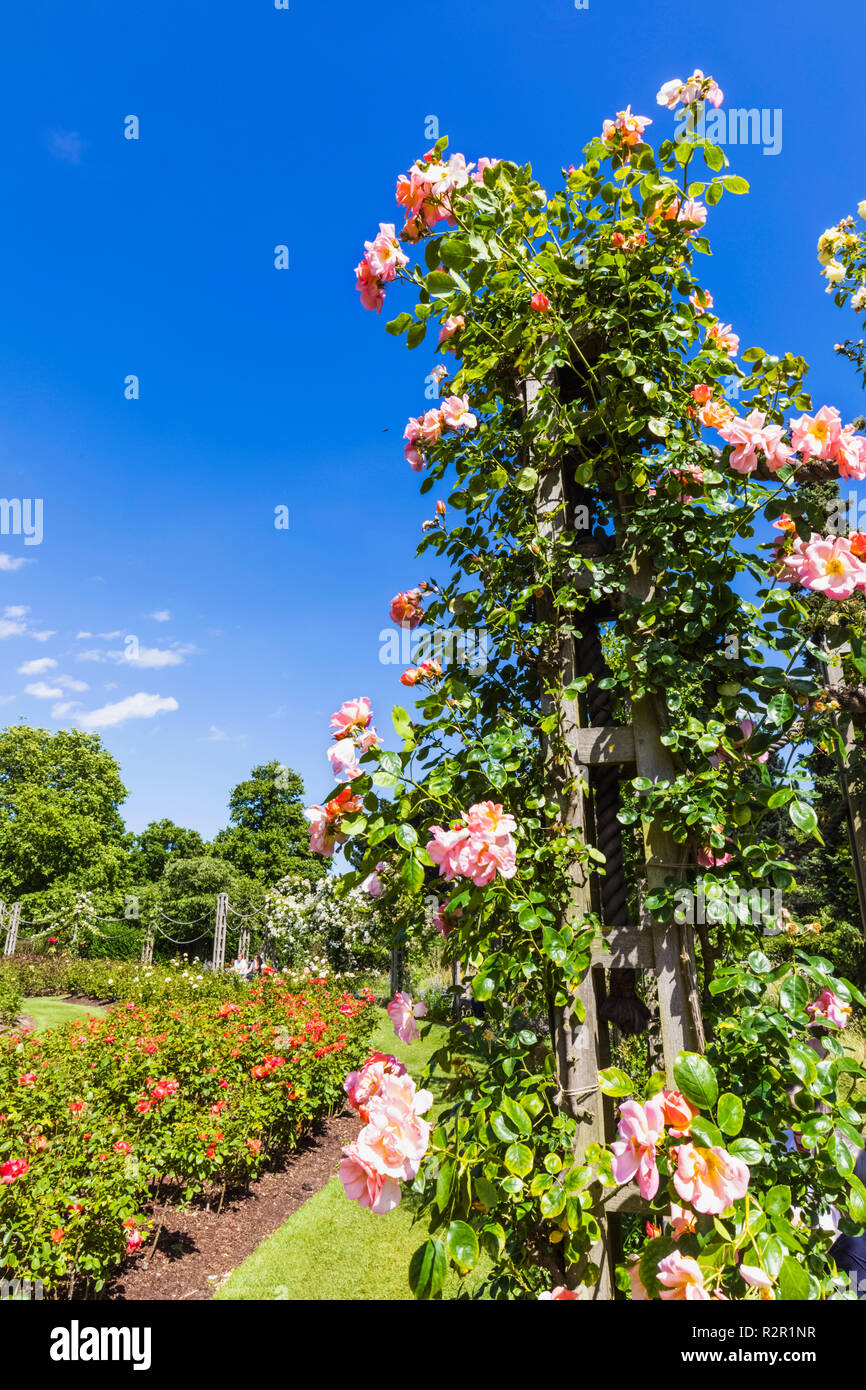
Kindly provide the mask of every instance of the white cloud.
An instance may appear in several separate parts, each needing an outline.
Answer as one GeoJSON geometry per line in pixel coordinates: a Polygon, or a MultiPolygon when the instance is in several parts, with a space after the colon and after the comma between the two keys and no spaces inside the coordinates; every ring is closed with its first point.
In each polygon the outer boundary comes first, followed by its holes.
{"type": "Polygon", "coordinates": [[[110,703],[96,710],[76,716],[77,721],[84,729],[92,729],[117,726],[132,718],[151,718],[160,712],[178,710],[178,702],[172,697],[165,698],[155,695],[140,692],[114,703],[110,703]]]}
{"type": "Polygon", "coordinates": [[[152,619],[160,623],[172,620],[170,610],[166,609],[162,610],[157,610],[149,615],[152,619]]]}
{"type": "Polygon", "coordinates": [[[123,630],[116,630],[111,632],[105,632],[97,634],[98,637],[104,640],[115,640],[121,638],[125,635],[123,630]]]}
{"type": "Polygon", "coordinates": [[[4,616],[9,619],[19,619],[25,617],[30,610],[28,606],[24,605],[9,605],[4,608],[4,616]]]}
{"type": "Polygon", "coordinates": [[[93,634],[88,631],[80,631],[76,636],[76,640],[88,639],[92,638],[93,634]]]}
{"type": "Polygon", "coordinates": [[[183,664],[185,656],[198,650],[192,644],[169,649],[161,649],[156,647],[134,646],[125,647],[121,650],[86,649],[77,655],[76,660],[103,663],[109,662],[141,668],[156,669],[183,664]]]}
{"type": "Polygon", "coordinates": [[[62,718],[72,711],[80,707],[80,702],[70,701],[56,703],[52,708],[51,713],[54,718],[62,718]]]}
{"type": "Polygon", "coordinates": [[[0,639],[8,638],[14,636],[23,634],[26,630],[25,623],[19,620],[11,620],[7,618],[0,618],[0,639]]]}
{"type": "Polygon", "coordinates": [[[30,562],[27,557],[14,557],[6,553],[0,552],[0,571],[16,571],[21,568],[27,563],[30,562]]]}
{"type": "Polygon", "coordinates": [[[57,699],[63,695],[62,688],[49,686],[43,681],[29,683],[25,688],[26,693],[36,698],[43,699],[57,699]]]}
{"type": "Polygon", "coordinates": [[[81,156],[85,143],[78,132],[58,130],[49,132],[49,149],[53,156],[71,165],[78,165],[81,161],[81,156]]]}
{"type": "Polygon", "coordinates": [[[58,664],[56,660],[51,658],[46,657],[27,661],[17,668],[19,674],[28,676],[35,675],[40,675],[51,669],[56,668],[58,664]]]}
{"type": "Polygon", "coordinates": [[[68,676],[62,675],[54,678],[56,681],[64,690],[69,691],[81,692],[86,691],[89,687],[86,682],[68,676]]]}
{"type": "Polygon", "coordinates": [[[217,742],[226,740],[227,736],[226,731],[212,724],[209,730],[208,736],[208,741],[212,741],[217,742]]]}
{"type": "Polygon", "coordinates": [[[44,642],[56,635],[56,630],[42,630],[38,631],[32,631],[28,634],[38,641],[44,642]]]}
{"type": "Polygon", "coordinates": [[[15,695],[9,695],[0,697],[0,705],[11,703],[16,699],[15,695]]]}

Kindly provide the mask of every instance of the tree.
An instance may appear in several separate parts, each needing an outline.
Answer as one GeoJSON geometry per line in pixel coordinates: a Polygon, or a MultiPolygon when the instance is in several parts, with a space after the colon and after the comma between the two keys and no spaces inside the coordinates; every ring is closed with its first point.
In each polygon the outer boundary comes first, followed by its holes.
{"type": "Polygon", "coordinates": [[[158,882],[170,857],[192,858],[205,855],[208,847],[198,831],[180,827],[168,818],[150,823],[141,834],[133,837],[131,855],[133,879],[135,883],[158,882]]]}
{"type": "Polygon", "coordinates": [[[249,778],[238,784],[231,793],[229,805],[231,825],[216,836],[213,847],[214,854],[232,864],[239,872],[264,884],[274,884],[286,876],[316,879],[324,872],[320,859],[310,852],[308,830],[302,807],[304,793],[303,782],[295,772],[277,762],[254,767],[249,778]]]}
{"type": "Polygon", "coordinates": [[[0,896],[10,901],[55,886],[99,890],[118,890],[129,882],[129,866],[123,842],[124,827],[119,808],[127,795],[116,760],[103,748],[99,735],[75,730],[50,731],[21,725],[0,731],[0,896]]]}

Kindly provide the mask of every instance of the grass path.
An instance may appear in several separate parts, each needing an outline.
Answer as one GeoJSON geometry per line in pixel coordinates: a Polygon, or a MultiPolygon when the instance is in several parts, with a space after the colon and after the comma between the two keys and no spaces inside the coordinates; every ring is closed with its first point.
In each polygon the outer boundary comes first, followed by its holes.
{"type": "Polygon", "coordinates": [[[103,1015],[107,1010],[96,1005],[86,1005],[46,996],[24,998],[21,1011],[35,1019],[35,1032],[41,1032],[48,1028],[61,1025],[79,1019],[83,1019],[90,1015],[103,1015]]]}
{"type": "MultiPolygon", "coordinates": [[[[411,1300],[407,1274],[411,1255],[427,1236],[424,1223],[412,1224],[412,1207],[405,1197],[401,1205],[385,1216],[375,1216],[347,1199],[341,1183],[335,1177],[287,1220],[286,1224],[267,1239],[232,1275],[215,1296],[218,1300],[341,1300],[364,1301],[411,1300]]],[[[444,1030],[435,1027],[427,1038],[406,1046],[397,1039],[383,1010],[370,1049],[393,1053],[405,1064],[417,1082],[429,1057],[437,1048],[444,1030]]],[[[446,1298],[455,1294],[459,1280],[451,1275],[443,1293],[446,1298]]]]}

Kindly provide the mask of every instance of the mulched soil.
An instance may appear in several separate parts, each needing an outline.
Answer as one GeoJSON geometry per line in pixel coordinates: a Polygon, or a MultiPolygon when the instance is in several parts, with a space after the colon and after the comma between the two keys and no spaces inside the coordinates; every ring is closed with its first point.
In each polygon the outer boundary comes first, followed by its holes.
{"type": "Polygon", "coordinates": [[[220,1215],[200,1204],[184,1210],[174,1204],[157,1204],[153,1209],[154,1229],[165,1219],[155,1251],[151,1242],[123,1265],[103,1295],[109,1299],[128,1301],[184,1300],[208,1301],[232,1271],[336,1173],[341,1147],[354,1139],[359,1131],[359,1119],[355,1113],[346,1111],[318,1123],[296,1152],[285,1157],[280,1167],[267,1173],[246,1192],[225,1201],[220,1215]]]}

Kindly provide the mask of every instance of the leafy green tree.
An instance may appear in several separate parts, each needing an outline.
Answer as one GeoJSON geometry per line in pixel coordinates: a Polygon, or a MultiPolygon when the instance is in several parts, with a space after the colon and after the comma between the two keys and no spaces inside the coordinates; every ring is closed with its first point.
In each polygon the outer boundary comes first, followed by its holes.
{"type": "Polygon", "coordinates": [[[310,852],[307,822],[303,813],[304,788],[301,778],[291,769],[274,761],[254,768],[249,777],[234,788],[230,798],[230,827],[219,832],[214,841],[213,853],[232,864],[239,872],[265,885],[271,885],[288,876],[317,879],[327,870],[320,857],[310,852]]]}
{"type": "Polygon", "coordinates": [[[118,808],[127,796],[116,760],[104,749],[98,735],[75,730],[50,731],[17,724],[0,732],[0,896],[9,901],[59,885],[98,891],[122,889],[129,881],[129,864],[124,842],[124,824],[118,808]]]}
{"type": "Polygon", "coordinates": [[[158,882],[170,857],[177,857],[188,859],[206,855],[208,848],[206,843],[197,831],[181,827],[169,819],[151,822],[139,835],[132,838],[131,862],[133,878],[136,883],[158,882]]]}

